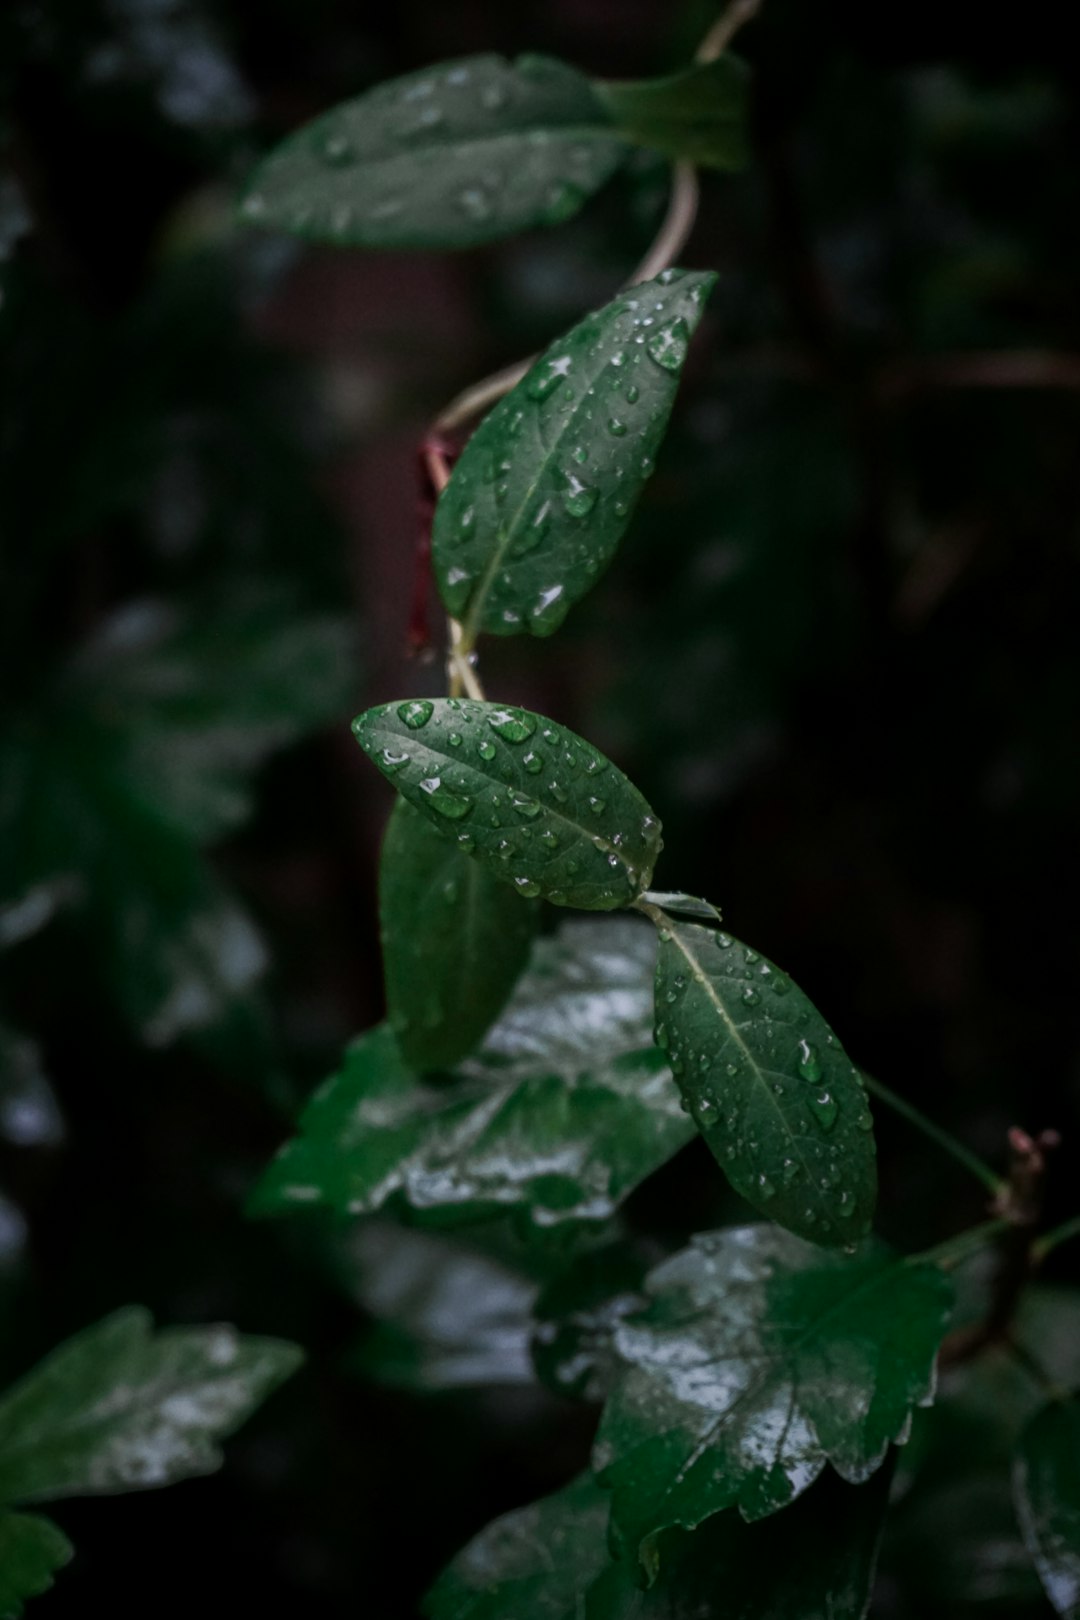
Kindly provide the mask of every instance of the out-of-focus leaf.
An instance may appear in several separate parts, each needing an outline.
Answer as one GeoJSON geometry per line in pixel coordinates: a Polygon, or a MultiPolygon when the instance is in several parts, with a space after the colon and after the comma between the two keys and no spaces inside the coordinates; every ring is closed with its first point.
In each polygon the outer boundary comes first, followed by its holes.
{"type": "Polygon", "coordinates": [[[890,1515],[881,1557],[882,1574],[902,1598],[909,1613],[951,1617],[959,1614],[1015,1612],[1020,1608],[1042,1607],[1042,1591],[1018,1527],[1006,1467],[964,1469],[965,1459],[957,1455],[958,1472],[950,1479],[915,1487],[890,1515]]]}
{"type": "Polygon", "coordinates": [[[692,1534],[672,1530],[660,1538],[657,1550],[658,1578],[647,1592],[634,1583],[632,1564],[610,1561],[605,1544],[607,1496],[591,1477],[584,1475],[560,1492],[493,1521],[458,1554],[428,1594],[423,1612],[433,1620],[604,1620],[692,1620],[721,1613],[725,1620],[808,1620],[809,1616],[828,1615],[830,1620],[862,1620],[867,1608],[888,1488],[888,1469],[868,1484],[855,1489],[835,1478],[824,1479],[787,1512],[765,1523],[747,1525],[735,1512],[716,1514],[692,1534]]]}
{"type": "Polygon", "coordinates": [[[628,905],[648,883],[662,844],[660,822],[630,781],[592,745],[564,727],[525,710],[465,699],[416,700],[371,708],[352,723],[359,744],[400,793],[464,852],[486,863],[525,899],[541,895],[554,903],[589,910],[608,910],[628,905]]]}
{"type": "Polygon", "coordinates": [[[56,1146],[63,1138],[64,1124],[56,1099],[42,1066],[40,1049],[34,1041],[0,1021],[0,1138],[15,1146],[24,1147],[56,1146]]]}
{"type": "Polygon", "coordinates": [[[405,1064],[391,1031],[383,1026],[354,1042],[343,1070],[315,1095],[301,1121],[300,1134],[285,1146],[265,1173],[252,1198],[254,1212],[268,1214],[320,1203],[356,1215],[398,1205],[430,1223],[474,1221],[508,1212],[528,1229],[605,1220],[631,1189],[674,1154],[692,1134],[662,1057],[649,1040],[649,993],[646,978],[654,947],[636,921],[569,922],[554,939],[539,940],[531,967],[477,1057],[461,1065],[453,1078],[424,1082],[405,1064]]]}
{"type": "Polygon", "coordinates": [[[749,75],[743,62],[726,53],[708,63],[694,65],[666,78],[636,82],[602,82],[595,86],[598,96],[606,105],[619,132],[636,143],[692,163],[728,170],[743,169],[747,160],[746,119],[749,75]]]}
{"type": "Polygon", "coordinates": [[[384,839],[380,861],[379,906],[388,1016],[405,1059],[422,1070],[449,1066],[468,1054],[480,1041],[504,1005],[527,960],[537,921],[535,905],[525,904],[508,884],[449,840],[405,799],[397,798],[384,839]]]}
{"type": "Polygon", "coordinates": [[[511,63],[496,55],[479,55],[444,63],[380,85],[336,107],[279,145],[257,169],[241,207],[245,219],[315,240],[378,247],[459,248],[490,241],[532,226],[556,224],[570,217],[612,174],[628,150],[590,80],[569,65],[546,56],[526,55],[511,63]]]}
{"type": "Polygon", "coordinates": [[[581,1254],[569,1268],[544,1285],[535,1303],[532,1358],[539,1377],[558,1394],[593,1401],[603,1401],[618,1365],[613,1346],[615,1326],[626,1316],[641,1309],[646,1302],[643,1286],[646,1265],[640,1253],[626,1245],[611,1245],[581,1254]]]}
{"type": "Polygon", "coordinates": [[[869,1230],[877,1196],[872,1122],[861,1078],[820,1014],[798,986],[767,960],[721,931],[673,918],[660,931],[656,989],[657,1041],[668,1052],[679,1086],[707,1143],[733,1185],[757,1209],[808,1240],[832,1246],[849,1244],[869,1230]]]}
{"type": "Polygon", "coordinates": [[[788,1505],[829,1463],[850,1483],[863,1482],[881,1465],[890,1443],[904,1439],[914,1407],[931,1396],[935,1355],[949,1316],[952,1284],[936,1266],[903,1261],[879,1242],[866,1242],[854,1257],[822,1251],[774,1227],[751,1226],[703,1235],[652,1273],[646,1285],[653,1301],[647,1313],[617,1326],[614,1344],[624,1367],[604,1412],[594,1460],[601,1479],[612,1491],[612,1514],[622,1546],[649,1566],[648,1540],[669,1526],[693,1527],[720,1510],[737,1505],[746,1520],[760,1519],[788,1505]]]}
{"type": "Polygon", "coordinates": [[[435,510],[433,560],[442,599],[472,642],[478,633],[551,635],[612,559],[634,506],[655,466],[690,344],[716,275],[670,269],[652,281],[635,285],[552,344],[518,385],[488,414],[470,439],[435,510]]]}
{"type": "Polygon", "coordinates": [[[1013,1490],[1023,1535],[1050,1602],[1058,1614],[1070,1620],[1080,1616],[1080,1402],[1075,1398],[1046,1404],[1026,1427],[1020,1440],[1013,1469],[1013,1490]]]}
{"type": "Polygon", "coordinates": [[[59,1528],[46,1518],[38,1515],[0,1512],[0,1620],[20,1620],[25,1600],[43,1593],[52,1586],[54,1574],[71,1560],[74,1550],[59,1528]]]}
{"type": "Polygon", "coordinates": [[[506,1257],[480,1246],[380,1222],[357,1222],[341,1245],[339,1272],[353,1297],[376,1319],[350,1357],[350,1365],[370,1378],[396,1387],[424,1391],[466,1387],[535,1384],[529,1352],[531,1313],[537,1289],[536,1279],[506,1257]]]}
{"type": "Polygon", "coordinates": [[[230,1326],[154,1329],[149,1312],[129,1306],[74,1337],[44,1359],[0,1398],[0,1501],[8,1503],[150,1488],[214,1471],[222,1461],[216,1442],[232,1433],[303,1360],[299,1347],[277,1340],[240,1335],[230,1326]]]}

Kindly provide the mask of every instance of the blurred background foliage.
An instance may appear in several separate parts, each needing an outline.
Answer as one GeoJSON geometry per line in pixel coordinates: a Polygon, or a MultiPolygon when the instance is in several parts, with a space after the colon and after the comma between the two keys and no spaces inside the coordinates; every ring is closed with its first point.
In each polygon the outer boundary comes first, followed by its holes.
{"type": "MultiPolygon", "coordinates": [[[[561,1484],[584,1460],[602,1377],[587,1270],[577,1282],[581,1340],[529,1339],[528,1313],[560,1294],[559,1255],[522,1254],[498,1228],[448,1241],[378,1222],[350,1230],[246,1223],[242,1200],[302,1096],[382,1009],[373,892],[388,792],[362,764],[345,723],[363,704],[440,687],[437,663],[406,658],[416,547],[415,451],[426,421],[459,386],[530,349],[612,294],[654,231],[667,191],[664,165],[639,155],[575,222],[463,257],[331,253],[237,231],[231,200],[258,153],[310,115],[382,78],[469,50],[550,50],[604,76],[645,76],[684,61],[716,9],[704,0],[458,1],[8,0],[0,17],[0,1314],[0,1372],[13,1375],[67,1333],[132,1299],[169,1321],[226,1319],[309,1346],[310,1365],[234,1443],[223,1475],[170,1493],[64,1507],[79,1558],[34,1613],[182,1614],[195,1604],[398,1620],[451,1552],[491,1516],[561,1484]]],[[[742,179],[709,178],[687,262],[723,271],[648,498],[610,575],[553,643],[498,643],[485,650],[486,686],[585,731],[638,781],[666,823],[665,883],[701,892],[807,988],[858,1061],[999,1161],[1008,1124],[1062,1129],[1049,1214],[1071,1214],[1077,1114],[1080,517],[1080,100],[1066,8],[1038,0],[1004,19],[966,0],[887,14],[851,0],[770,0],[739,46],[756,67],[752,169],[742,179]]],[[[1020,1545],[998,1457],[1029,1395],[987,1362],[945,1385],[946,1428],[910,1449],[876,1600],[881,1616],[1049,1613],[1020,1545]]],[[[623,1305],[661,1248],[739,1211],[694,1146],[632,1199],[614,1254],[623,1305]]],[[[914,1247],[979,1217],[979,1196],[900,1123],[879,1119],[885,1234],[914,1247]]],[[[1055,1368],[1074,1381],[1076,1311],[1065,1252],[1029,1329],[1055,1368]]]]}

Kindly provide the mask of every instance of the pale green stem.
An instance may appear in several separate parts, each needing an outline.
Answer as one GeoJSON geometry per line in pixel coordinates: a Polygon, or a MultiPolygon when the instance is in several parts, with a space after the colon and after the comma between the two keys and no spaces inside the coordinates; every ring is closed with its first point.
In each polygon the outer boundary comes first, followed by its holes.
{"type": "Polygon", "coordinates": [[[920,1131],[963,1166],[996,1198],[1004,1189],[1006,1183],[971,1150],[907,1101],[877,1079],[862,1070],[862,1077],[868,1091],[920,1131]]]}
{"type": "Polygon", "coordinates": [[[1040,1264],[1056,1248],[1080,1235],[1080,1215],[1075,1215],[1057,1227],[1052,1229],[1036,1241],[1032,1250],[1032,1257],[1035,1264],[1040,1264]]]}

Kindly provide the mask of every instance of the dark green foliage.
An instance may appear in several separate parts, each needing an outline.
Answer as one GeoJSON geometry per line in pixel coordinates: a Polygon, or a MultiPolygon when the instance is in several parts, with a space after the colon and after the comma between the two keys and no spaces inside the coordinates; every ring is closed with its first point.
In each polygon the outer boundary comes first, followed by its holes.
{"type": "Polygon", "coordinates": [[[656,989],[657,1042],[668,1052],[679,1086],[707,1143],[737,1190],[755,1207],[806,1239],[829,1245],[847,1245],[868,1232],[876,1201],[876,1181],[872,1124],[862,1081],[822,1017],[788,975],[725,932],[670,918],[661,926],[656,989]]]}
{"type": "Polygon", "coordinates": [[[1058,1614],[1072,1620],[1080,1613],[1080,1405],[1073,1399],[1046,1404],[1027,1425],[1020,1439],[1013,1474],[1014,1494],[1025,1541],[1051,1603],[1058,1614]]]}
{"type": "Polygon", "coordinates": [[[527,959],[537,920],[534,906],[523,903],[510,886],[469,856],[404,799],[397,799],[384,838],[380,861],[379,894],[381,936],[389,1020],[404,1058],[420,1070],[452,1066],[478,1044],[505,1003],[527,959]]]}
{"type": "Polygon", "coordinates": [[[436,510],[432,550],[440,592],[448,610],[461,620],[470,646],[478,633],[551,635],[562,623],[570,607],[589,591],[611,560],[657,458],[689,346],[715,275],[666,270],[654,281],[634,286],[552,344],[474,433],[436,510]]]}
{"type": "Polygon", "coordinates": [[[73,1557],[73,1549],[61,1531],[47,1519],[38,1515],[0,1512],[0,1617],[4,1620],[17,1620],[23,1613],[24,1601],[45,1591],[52,1586],[54,1575],[73,1557]]]}
{"type": "Polygon", "coordinates": [[[743,64],[726,54],[711,62],[686,69],[667,78],[636,83],[609,82],[596,85],[596,91],[622,132],[642,144],[680,160],[724,170],[738,170],[747,160],[746,125],[748,74],[743,64]]]}
{"type": "Polygon", "coordinates": [[[405,798],[468,855],[482,861],[527,900],[540,895],[558,905],[606,911],[629,904],[648,884],[662,844],[659,820],[627,778],[592,745],[560,725],[525,710],[462,699],[418,699],[371,709],[352,723],[359,744],[405,798]]]}

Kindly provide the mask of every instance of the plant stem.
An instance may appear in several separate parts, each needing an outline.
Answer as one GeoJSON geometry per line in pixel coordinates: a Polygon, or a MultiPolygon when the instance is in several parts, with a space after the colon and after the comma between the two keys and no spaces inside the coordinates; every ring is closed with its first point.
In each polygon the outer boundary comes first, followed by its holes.
{"type": "Polygon", "coordinates": [[[979,1224],[960,1233],[936,1246],[907,1257],[905,1263],[910,1265],[931,1263],[950,1270],[969,1256],[1009,1232],[1015,1230],[1011,1222],[1000,1217],[979,1224]]]}
{"type": "Polygon", "coordinates": [[[996,1198],[1007,1184],[974,1153],[942,1127],[936,1124],[907,1101],[881,1082],[863,1071],[862,1077],[868,1090],[966,1168],[996,1198]]]}
{"type": "Polygon", "coordinates": [[[763,0],[732,0],[724,12],[708,31],[698,48],[695,59],[702,63],[713,61],[726,50],[739,29],[754,18],[761,6],[763,0]]]}
{"type": "Polygon", "coordinates": [[[1056,1248],[1080,1235],[1080,1215],[1076,1215],[1045,1234],[1034,1244],[1032,1252],[1033,1261],[1037,1266],[1056,1248]]]}

